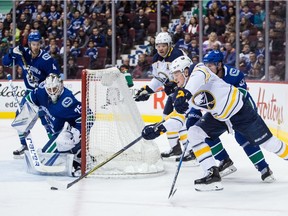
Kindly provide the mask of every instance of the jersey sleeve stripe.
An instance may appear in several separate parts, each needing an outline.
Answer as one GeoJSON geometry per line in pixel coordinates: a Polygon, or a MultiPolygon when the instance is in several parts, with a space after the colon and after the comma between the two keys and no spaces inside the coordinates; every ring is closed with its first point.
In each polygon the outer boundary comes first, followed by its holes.
{"type": "MultiPolygon", "coordinates": [[[[225,106],[224,113],[222,112],[223,114],[215,117],[218,119],[223,119],[227,118],[228,115],[233,111],[232,107],[234,107],[238,104],[239,96],[238,92],[239,92],[237,88],[233,87],[232,90],[232,95],[230,103],[229,102],[228,106],[225,106]],[[238,99],[237,101],[235,100],[238,99]]],[[[231,97],[228,97],[228,101],[229,99],[231,97]]]]}

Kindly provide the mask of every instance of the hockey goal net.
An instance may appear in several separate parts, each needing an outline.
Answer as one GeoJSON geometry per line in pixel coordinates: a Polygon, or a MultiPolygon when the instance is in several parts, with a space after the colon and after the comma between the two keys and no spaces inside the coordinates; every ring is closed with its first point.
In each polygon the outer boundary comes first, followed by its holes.
{"type": "MultiPolygon", "coordinates": [[[[141,135],[141,131],[144,127],[144,123],[142,119],[128,87],[124,75],[116,68],[111,68],[100,70],[83,70],[82,75],[82,160],[82,174],[108,158],[141,135]]],[[[164,167],[160,155],[158,147],[153,141],[147,141],[142,139],[134,145],[94,172],[93,175],[109,176],[130,176],[152,174],[160,173],[164,171],[164,167]]]]}

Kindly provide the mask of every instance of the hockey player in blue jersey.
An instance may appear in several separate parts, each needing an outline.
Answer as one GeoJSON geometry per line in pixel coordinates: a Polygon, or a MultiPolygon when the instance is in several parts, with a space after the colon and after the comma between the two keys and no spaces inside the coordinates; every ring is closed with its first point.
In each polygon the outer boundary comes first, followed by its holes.
{"type": "Polygon", "coordinates": [[[60,76],[56,74],[51,73],[47,77],[44,82],[40,83],[38,87],[29,93],[25,98],[25,100],[35,105],[43,110],[43,115],[47,123],[46,128],[52,136],[57,136],[55,141],[56,145],[52,144],[48,144],[42,148],[42,152],[46,152],[49,148],[49,152],[56,153],[58,152],[63,153],[69,153],[74,154],[74,161],[73,166],[76,171],[80,170],[81,146],[80,142],[81,138],[81,104],[75,97],[71,91],[64,87],[63,82],[60,76]]]}
{"type": "MultiPolygon", "coordinates": [[[[22,69],[23,73],[23,77],[26,89],[25,96],[32,90],[36,88],[38,84],[45,80],[45,79],[50,73],[61,74],[57,64],[51,56],[46,52],[40,48],[41,36],[37,30],[36,32],[31,32],[28,37],[28,42],[29,48],[20,46],[15,47],[10,49],[8,54],[4,56],[2,62],[4,66],[12,66],[14,60],[15,65],[19,65],[22,69]]],[[[13,152],[14,157],[18,157],[23,154],[27,147],[24,135],[19,133],[20,142],[22,143],[21,147],[13,152]]],[[[41,119],[43,125],[45,126],[46,124],[45,120],[41,116],[41,111],[39,111],[39,116],[41,119]]],[[[20,103],[20,106],[22,106],[24,101],[24,97],[20,103]]]]}

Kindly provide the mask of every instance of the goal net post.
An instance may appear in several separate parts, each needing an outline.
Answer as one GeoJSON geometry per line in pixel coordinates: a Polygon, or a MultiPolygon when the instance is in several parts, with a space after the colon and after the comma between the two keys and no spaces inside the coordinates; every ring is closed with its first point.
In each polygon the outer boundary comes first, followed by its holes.
{"type": "MultiPolygon", "coordinates": [[[[82,107],[81,160],[82,173],[84,173],[105,160],[141,135],[141,131],[145,125],[130,91],[125,78],[118,68],[114,67],[112,68],[97,70],[90,70],[86,69],[82,71],[82,107]]],[[[154,141],[149,141],[143,139],[93,173],[93,175],[104,176],[136,176],[162,173],[164,170],[164,166],[160,156],[159,148],[154,141]]]]}

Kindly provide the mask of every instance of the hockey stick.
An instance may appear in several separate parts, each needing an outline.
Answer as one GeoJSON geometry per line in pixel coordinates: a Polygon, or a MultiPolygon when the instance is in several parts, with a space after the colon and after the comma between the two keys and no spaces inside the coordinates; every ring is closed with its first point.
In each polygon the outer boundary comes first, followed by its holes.
{"type": "Polygon", "coordinates": [[[189,143],[187,142],[189,141],[187,141],[184,149],[178,164],[174,178],[172,184],[169,194],[168,199],[176,193],[177,189],[178,188],[174,189],[177,179],[179,173],[183,160],[185,153],[187,149],[189,143]]]}
{"type": "Polygon", "coordinates": [[[59,190],[64,190],[69,188],[78,182],[92,173],[110,161],[128,149],[142,139],[142,134],[141,136],[137,138],[133,141],[121,149],[117,152],[112,155],[104,161],[100,163],[93,168],[89,171],[79,177],[73,181],[67,184],[62,184],[62,183],[57,181],[49,180],[49,184],[51,185],[51,190],[56,190],[61,189],[59,190]]]}
{"type": "MultiPolygon", "coordinates": [[[[64,172],[66,168],[64,167],[66,166],[46,166],[42,164],[36,150],[32,140],[31,135],[29,132],[25,138],[30,155],[33,162],[34,167],[36,171],[41,172],[55,173],[60,172],[64,172]]],[[[12,78],[10,74],[9,75],[8,73],[7,78],[9,81],[10,87],[12,90],[12,95],[17,105],[17,108],[18,112],[21,112],[20,102],[19,101],[16,93],[16,89],[14,85],[13,86],[12,78]]]]}

